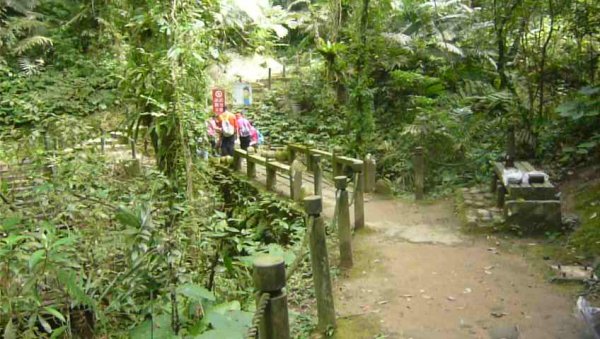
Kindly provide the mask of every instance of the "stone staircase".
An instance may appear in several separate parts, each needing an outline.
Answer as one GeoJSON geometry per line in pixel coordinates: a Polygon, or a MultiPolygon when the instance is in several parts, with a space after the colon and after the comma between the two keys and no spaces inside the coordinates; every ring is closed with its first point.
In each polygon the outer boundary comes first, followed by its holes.
{"type": "Polygon", "coordinates": [[[40,187],[44,182],[44,177],[49,171],[38,164],[27,162],[22,163],[10,165],[4,163],[0,164],[0,192],[3,198],[3,203],[8,203],[10,209],[16,211],[25,212],[24,214],[35,219],[40,220],[48,215],[39,211],[43,210],[43,200],[38,192],[40,187]]]}
{"type": "MultiPolygon", "coordinates": [[[[7,204],[9,209],[22,213],[25,217],[40,221],[52,219],[57,213],[49,209],[49,204],[45,203],[48,198],[43,187],[53,173],[52,167],[26,160],[20,163],[8,164],[0,162],[0,191],[2,198],[1,204],[7,204]]],[[[104,152],[107,162],[115,165],[129,161],[133,159],[131,146],[125,136],[118,132],[111,132],[104,138],[91,139],[73,147],[67,148],[57,151],[64,154],[94,149],[98,152],[104,152]]],[[[154,159],[143,155],[142,152],[136,152],[136,158],[142,166],[154,166],[154,159]]],[[[67,225],[58,225],[63,228],[67,225]]]]}

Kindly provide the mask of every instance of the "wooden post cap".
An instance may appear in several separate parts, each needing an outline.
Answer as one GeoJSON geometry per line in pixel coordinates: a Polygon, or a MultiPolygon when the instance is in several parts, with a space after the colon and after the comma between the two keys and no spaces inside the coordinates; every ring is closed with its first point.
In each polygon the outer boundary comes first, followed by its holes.
{"type": "Polygon", "coordinates": [[[357,160],[358,161],[354,161],[352,165],[352,168],[354,172],[362,172],[363,170],[363,165],[364,165],[363,161],[357,160]]]}
{"type": "Polygon", "coordinates": [[[346,176],[336,176],[334,179],[336,189],[342,189],[342,190],[347,188],[347,180],[348,180],[346,176]]]}
{"type": "Polygon", "coordinates": [[[320,162],[321,160],[321,155],[319,154],[312,154],[311,156],[313,161],[316,162],[320,162]]]}
{"type": "Polygon", "coordinates": [[[417,147],[415,147],[414,152],[416,154],[423,154],[423,147],[419,146],[417,147]]]}
{"type": "Polygon", "coordinates": [[[285,287],[286,280],[285,277],[285,263],[283,258],[268,255],[264,255],[255,259],[253,264],[254,266],[253,278],[256,289],[262,292],[274,292],[279,291],[285,287]]]}
{"type": "Polygon", "coordinates": [[[305,211],[310,215],[319,215],[322,211],[322,200],[321,196],[313,195],[314,196],[309,196],[305,198],[304,199],[304,203],[305,211]]]}

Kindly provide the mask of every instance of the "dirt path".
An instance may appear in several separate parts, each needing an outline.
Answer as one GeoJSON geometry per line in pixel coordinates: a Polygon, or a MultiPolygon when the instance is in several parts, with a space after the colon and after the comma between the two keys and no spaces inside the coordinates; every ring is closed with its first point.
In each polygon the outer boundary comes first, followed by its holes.
{"type": "MultiPolygon", "coordinates": [[[[461,233],[459,221],[454,214],[451,202],[419,203],[366,195],[365,211],[367,228],[353,237],[354,268],[340,274],[333,285],[338,321],[337,338],[459,339],[466,338],[576,339],[587,338],[583,333],[583,328],[574,311],[575,300],[556,286],[549,284],[538,269],[534,268],[520,254],[512,253],[495,239],[482,236],[469,236],[461,233]]],[[[324,215],[329,218],[333,216],[335,193],[331,185],[325,184],[323,192],[324,215]]],[[[289,181],[281,176],[277,181],[276,189],[282,194],[289,194],[289,181]]],[[[266,181],[264,172],[259,166],[257,180],[262,182],[266,181]]],[[[309,191],[313,182],[307,175],[304,190],[309,191]]],[[[337,248],[329,248],[331,256],[337,257],[337,248]]]]}
{"type": "Polygon", "coordinates": [[[574,317],[574,300],[546,282],[539,271],[532,268],[521,256],[498,249],[500,244],[494,241],[461,235],[450,202],[422,204],[374,198],[366,203],[367,230],[355,235],[353,246],[356,265],[335,283],[336,309],[341,318],[338,338],[373,338],[380,334],[393,338],[513,338],[518,329],[521,338],[543,339],[556,338],[583,338],[579,320],[574,317]]]}

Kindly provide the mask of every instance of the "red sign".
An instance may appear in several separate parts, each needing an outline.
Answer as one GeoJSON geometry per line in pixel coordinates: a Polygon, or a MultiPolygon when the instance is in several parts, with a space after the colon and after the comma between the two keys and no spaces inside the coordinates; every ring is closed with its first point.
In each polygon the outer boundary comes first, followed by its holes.
{"type": "Polygon", "coordinates": [[[224,112],[225,102],[225,94],[224,90],[220,89],[213,89],[212,92],[212,98],[213,112],[218,115],[224,112]]]}

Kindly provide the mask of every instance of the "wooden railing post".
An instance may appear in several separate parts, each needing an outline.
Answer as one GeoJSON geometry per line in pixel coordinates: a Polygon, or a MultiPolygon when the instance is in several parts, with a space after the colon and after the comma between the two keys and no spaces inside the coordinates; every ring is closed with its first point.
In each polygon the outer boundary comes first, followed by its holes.
{"type": "Polygon", "coordinates": [[[424,170],[425,172],[424,163],[424,153],[422,147],[416,147],[414,151],[414,161],[413,165],[414,169],[415,193],[415,200],[422,200],[424,193],[424,170]]]}
{"type": "Polygon", "coordinates": [[[302,187],[303,175],[301,165],[298,160],[295,160],[290,167],[290,194],[291,198],[295,201],[300,201],[302,198],[302,187]]]}
{"type": "Polygon", "coordinates": [[[106,141],[105,134],[103,129],[101,129],[101,153],[103,154],[105,153],[106,141]]]}
{"type": "Polygon", "coordinates": [[[357,177],[356,182],[356,187],[354,187],[354,207],[355,225],[354,229],[357,230],[364,228],[365,224],[364,199],[364,163],[361,161],[356,161],[353,165],[353,171],[357,177]]]}
{"type": "Polygon", "coordinates": [[[292,164],[295,159],[296,161],[296,157],[297,153],[295,149],[291,146],[288,145],[288,151],[290,156],[289,163],[292,164]]]}
{"type": "Polygon", "coordinates": [[[305,152],[306,164],[307,168],[307,172],[312,172],[314,171],[314,167],[312,155],[309,148],[305,152]]]}
{"type": "Polygon", "coordinates": [[[513,125],[508,128],[507,135],[507,139],[506,143],[507,147],[506,154],[506,161],[505,166],[508,167],[513,167],[516,155],[515,129],[513,125]]]}
{"type": "Polygon", "coordinates": [[[492,193],[496,192],[498,181],[498,177],[496,173],[493,173],[491,181],[490,190],[492,193]]]}
{"type": "Polygon", "coordinates": [[[322,209],[322,198],[318,196],[311,196],[304,199],[305,210],[308,215],[309,238],[310,254],[315,292],[317,303],[318,323],[317,327],[322,332],[331,327],[335,327],[335,315],[334,302],[329,267],[324,220],[321,215],[322,209]]]}
{"type": "Polygon", "coordinates": [[[270,67],[268,70],[268,89],[271,90],[272,84],[272,70],[270,67]]]}
{"type": "Polygon", "coordinates": [[[333,175],[334,177],[342,175],[343,169],[343,164],[339,162],[338,158],[339,158],[341,154],[341,150],[339,147],[335,147],[332,152],[332,167],[333,175]]]}
{"type": "Polygon", "coordinates": [[[234,152],[233,161],[234,170],[239,172],[240,170],[241,172],[242,164],[242,158],[239,152],[234,152]]]}
{"type": "Polygon", "coordinates": [[[267,176],[266,181],[266,187],[268,191],[275,191],[276,185],[277,172],[275,167],[269,165],[268,161],[266,164],[266,172],[267,176]]]}
{"type": "Polygon", "coordinates": [[[351,268],[353,265],[352,250],[352,235],[350,225],[349,201],[347,187],[347,176],[339,176],[334,178],[336,188],[338,192],[336,204],[337,214],[337,225],[339,242],[340,260],[340,267],[347,268],[351,268]]]}
{"type": "Polygon", "coordinates": [[[132,159],[136,159],[136,147],[135,140],[131,139],[130,142],[131,153],[132,159]]]}
{"type": "Polygon", "coordinates": [[[310,141],[306,144],[306,146],[305,155],[307,163],[307,171],[310,172],[314,172],[314,160],[312,156],[313,154],[311,150],[315,147],[314,142],[310,141]]]}
{"type": "Polygon", "coordinates": [[[256,177],[256,163],[252,162],[250,158],[251,157],[246,157],[247,177],[250,179],[255,179],[256,177]]]}
{"type": "Polygon", "coordinates": [[[285,273],[285,264],[283,259],[271,256],[260,256],[254,262],[254,268],[253,277],[255,288],[257,292],[257,304],[262,294],[267,293],[271,296],[267,303],[259,329],[259,338],[264,339],[290,339],[289,320],[287,302],[287,295],[283,290],[286,284],[285,273]]]}
{"type": "Polygon", "coordinates": [[[311,155],[313,167],[314,190],[314,194],[318,196],[322,196],[322,174],[321,155],[317,154],[313,154],[311,155]]]}
{"type": "Polygon", "coordinates": [[[507,190],[503,184],[504,183],[499,182],[498,184],[497,182],[497,190],[496,188],[497,197],[496,206],[499,208],[503,208],[503,207],[505,203],[505,198],[507,191],[507,190]]]}
{"type": "Polygon", "coordinates": [[[123,162],[123,167],[129,178],[135,177],[140,175],[141,171],[141,166],[140,159],[137,159],[135,141],[132,139],[130,139],[131,159],[125,160],[123,162]]]}
{"type": "Polygon", "coordinates": [[[365,192],[370,193],[375,192],[376,182],[376,162],[374,158],[370,153],[364,158],[365,170],[365,192]]]}

